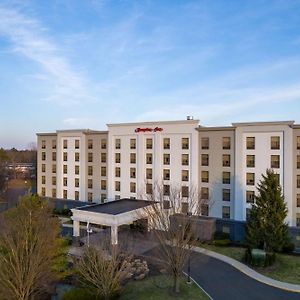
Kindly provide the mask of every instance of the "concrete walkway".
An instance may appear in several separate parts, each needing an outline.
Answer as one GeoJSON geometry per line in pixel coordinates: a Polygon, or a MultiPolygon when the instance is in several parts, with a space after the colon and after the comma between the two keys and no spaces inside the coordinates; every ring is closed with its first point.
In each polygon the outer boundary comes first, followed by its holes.
{"type": "MultiPolygon", "coordinates": [[[[239,262],[236,260],[224,255],[211,251],[210,250],[198,247],[194,247],[192,251],[199,253],[215,258],[229,264],[240,271],[241,272],[254,279],[258,281],[268,285],[274,287],[289,291],[294,292],[300,293],[300,285],[287,283],[272,279],[269,277],[263,275],[255,271],[244,264],[239,262]]],[[[300,300],[300,296],[299,294],[299,298],[300,300]]]]}

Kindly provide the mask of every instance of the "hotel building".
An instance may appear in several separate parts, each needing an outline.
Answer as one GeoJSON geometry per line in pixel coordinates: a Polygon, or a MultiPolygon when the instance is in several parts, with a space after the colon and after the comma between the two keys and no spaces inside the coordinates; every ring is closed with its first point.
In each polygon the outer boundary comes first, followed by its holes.
{"type": "Polygon", "coordinates": [[[202,214],[220,218],[241,221],[246,220],[249,209],[254,200],[257,185],[266,169],[272,168],[278,175],[288,209],[287,223],[291,226],[300,226],[300,126],[291,121],[269,122],[235,123],[227,127],[207,127],[199,125],[199,121],[188,117],[187,120],[114,124],[107,124],[108,131],[80,130],[60,130],[55,133],[38,133],[38,192],[41,196],[99,203],[122,198],[138,198],[139,194],[149,192],[155,182],[163,183],[165,193],[168,194],[169,186],[180,186],[184,195],[191,187],[199,189],[203,198],[208,200],[209,205],[203,207],[202,214]]]}

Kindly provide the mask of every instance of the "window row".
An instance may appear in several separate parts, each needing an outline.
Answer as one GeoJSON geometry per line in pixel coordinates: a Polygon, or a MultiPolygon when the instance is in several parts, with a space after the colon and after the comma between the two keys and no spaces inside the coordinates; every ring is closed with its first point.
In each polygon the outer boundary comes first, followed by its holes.
{"type": "MultiPolygon", "coordinates": [[[[280,155],[271,155],[270,158],[270,167],[273,168],[280,168],[280,155]]],[[[250,168],[254,168],[255,166],[255,155],[246,155],[246,166],[250,168]]],[[[299,167],[300,165],[300,159],[299,161],[299,167]]],[[[298,163],[297,164],[298,166],[298,163]]]]}
{"type": "MultiPolygon", "coordinates": [[[[223,154],[222,157],[222,166],[225,167],[230,167],[231,165],[231,158],[230,154],[223,154]]],[[[204,166],[209,166],[209,154],[201,154],[201,165],[204,166]]]]}
{"type": "MultiPolygon", "coordinates": [[[[231,182],[231,173],[229,172],[222,172],[222,183],[225,184],[230,184],[231,182]]],[[[201,171],[201,182],[204,183],[209,183],[209,171],[201,171]]]]}
{"type": "MultiPolygon", "coordinates": [[[[222,137],[222,148],[225,150],[230,150],[231,148],[231,137],[222,137]]],[[[201,140],[201,149],[206,150],[208,150],[210,148],[209,141],[209,137],[202,137],[201,140]]]]}
{"type": "MultiPolygon", "coordinates": [[[[280,136],[271,136],[270,139],[270,149],[273,150],[279,150],[280,148],[280,136]]],[[[246,137],[246,149],[250,150],[254,150],[255,148],[255,137],[246,137]]]]}

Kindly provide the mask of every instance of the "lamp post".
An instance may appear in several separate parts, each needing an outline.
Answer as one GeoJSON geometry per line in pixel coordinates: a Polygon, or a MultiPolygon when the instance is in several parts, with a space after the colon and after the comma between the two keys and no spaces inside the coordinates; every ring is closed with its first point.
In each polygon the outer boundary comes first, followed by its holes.
{"type": "Polygon", "coordinates": [[[87,222],[87,228],[86,226],[87,234],[87,245],[89,248],[90,241],[89,236],[90,238],[90,233],[92,233],[92,229],[89,222],[87,222]]]}
{"type": "MultiPolygon", "coordinates": [[[[191,281],[191,277],[190,275],[191,271],[190,269],[191,263],[190,259],[191,253],[190,251],[191,247],[190,243],[188,243],[188,252],[189,250],[188,259],[188,275],[187,284],[191,284],[192,283],[191,281]]],[[[188,225],[189,223],[189,230],[191,230],[191,218],[192,214],[193,213],[189,212],[187,214],[189,222],[188,225]]]]}

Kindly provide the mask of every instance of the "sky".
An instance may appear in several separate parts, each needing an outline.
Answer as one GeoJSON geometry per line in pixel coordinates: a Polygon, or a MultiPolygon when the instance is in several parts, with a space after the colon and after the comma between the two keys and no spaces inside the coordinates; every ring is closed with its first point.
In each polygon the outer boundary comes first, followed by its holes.
{"type": "Polygon", "coordinates": [[[36,140],[36,132],[50,132],[60,129],[87,128],[106,131],[106,123],[186,119],[189,114],[200,120],[202,126],[222,126],[237,122],[283,120],[294,120],[300,124],[300,1],[295,0],[243,0],[239,1],[223,0],[206,1],[170,0],[84,0],[45,1],[13,0],[0,0],[0,146],[7,148],[15,147],[23,149],[36,140]]]}

